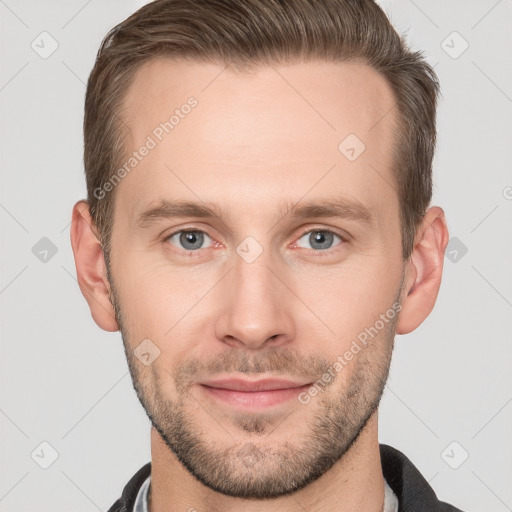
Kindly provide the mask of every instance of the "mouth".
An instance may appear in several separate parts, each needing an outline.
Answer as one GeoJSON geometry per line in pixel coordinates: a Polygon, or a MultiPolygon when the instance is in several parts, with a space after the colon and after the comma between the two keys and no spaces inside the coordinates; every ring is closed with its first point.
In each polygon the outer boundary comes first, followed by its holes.
{"type": "Polygon", "coordinates": [[[228,378],[224,379],[212,380],[200,383],[200,387],[207,396],[215,401],[219,401],[232,407],[247,410],[255,410],[282,405],[292,402],[297,399],[298,395],[310,387],[313,383],[287,379],[264,379],[255,381],[237,378],[228,378]]]}

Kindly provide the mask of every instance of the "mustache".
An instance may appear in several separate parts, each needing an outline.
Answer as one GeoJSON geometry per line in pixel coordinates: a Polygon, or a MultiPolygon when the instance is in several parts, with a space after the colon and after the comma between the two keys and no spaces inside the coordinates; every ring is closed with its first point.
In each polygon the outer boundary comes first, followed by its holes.
{"type": "Polygon", "coordinates": [[[212,358],[194,358],[183,362],[176,368],[173,377],[182,386],[220,374],[233,373],[241,373],[250,375],[259,374],[285,375],[317,380],[330,368],[332,364],[320,356],[314,355],[302,356],[296,349],[272,347],[264,351],[252,354],[239,350],[230,349],[212,358]]]}

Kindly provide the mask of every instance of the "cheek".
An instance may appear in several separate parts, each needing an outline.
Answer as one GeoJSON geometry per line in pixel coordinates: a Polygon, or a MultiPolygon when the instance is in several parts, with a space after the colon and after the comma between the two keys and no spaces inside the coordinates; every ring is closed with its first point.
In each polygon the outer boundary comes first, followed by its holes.
{"type": "Polygon", "coordinates": [[[339,350],[366,328],[373,326],[377,319],[393,305],[399,286],[401,271],[400,265],[384,260],[378,255],[368,255],[364,258],[348,260],[337,267],[319,269],[307,272],[294,272],[291,287],[303,303],[295,302],[297,308],[301,308],[301,316],[296,312],[295,318],[303,317],[305,329],[308,324],[310,329],[317,323],[318,332],[323,332],[339,350]]]}
{"type": "Polygon", "coordinates": [[[161,337],[172,325],[174,311],[182,298],[175,290],[180,288],[173,286],[162,266],[160,269],[149,266],[144,261],[134,261],[134,257],[124,257],[119,265],[115,266],[114,279],[120,303],[123,322],[124,327],[130,332],[130,343],[135,343],[139,337],[161,337]]]}
{"type": "Polygon", "coordinates": [[[130,345],[135,349],[142,340],[148,338],[154,342],[160,350],[157,366],[171,367],[173,362],[188,358],[195,352],[196,346],[202,347],[212,334],[198,326],[212,325],[212,309],[208,293],[219,279],[215,271],[207,272],[183,268],[175,269],[164,261],[157,262],[145,261],[144,263],[132,261],[127,257],[118,269],[116,283],[122,310],[123,325],[129,333],[128,338],[130,345]]]}

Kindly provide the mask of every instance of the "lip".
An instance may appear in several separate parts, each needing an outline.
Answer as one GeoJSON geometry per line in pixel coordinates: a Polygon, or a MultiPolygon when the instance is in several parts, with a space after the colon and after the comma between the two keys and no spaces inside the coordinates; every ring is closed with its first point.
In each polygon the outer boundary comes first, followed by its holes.
{"type": "Polygon", "coordinates": [[[254,381],[238,378],[226,378],[224,379],[219,379],[202,382],[201,384],[212,388],[248,392],[269,391],[296,388],[309,384],[309,382],[302,382],[285,379],[267,378],[254,381]]]}
{"type": "Polygon", "coordinates": [[[290,402],[297,398],[298,394],[311,386],[311,382],[307,382],[285,379],[268,378],[254,381],[237,378],[226,378],[201,382],[200,386],[205,393],[211,398],[224,403],[233,407],[249,410],[257,410],[290,402]]]}

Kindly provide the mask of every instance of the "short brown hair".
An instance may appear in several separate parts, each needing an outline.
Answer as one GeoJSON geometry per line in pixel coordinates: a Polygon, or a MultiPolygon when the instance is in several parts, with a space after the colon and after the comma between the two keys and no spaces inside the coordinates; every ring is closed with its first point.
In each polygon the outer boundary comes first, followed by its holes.
{"type": "Polygon", "coordinates": [[[123,124],[119,115],[125,94],[139,66],[156,57],[183,57],[224,64],[247,66],[319,59],[335,62],[354,60],[362,61],[385,77],[394,92],[398,114],[393,143],[393,167],[400,207],[403,259],[408,259],[413,249],[415,232],[429,205],[432,194],[432,164],[436,139],[436,110],[439,85],[436,74],[419,51],[413,52],[397,33],[380,7],[372,0],[157,0],[146,5],[109,31],[101,45],[87,85],[84,124],[84,161],[90,213],[99,232],[104,253],[108,265],[114,206],[114,191],[99,199],[95,193],[109,181],[123,159],[123,124]]]}

